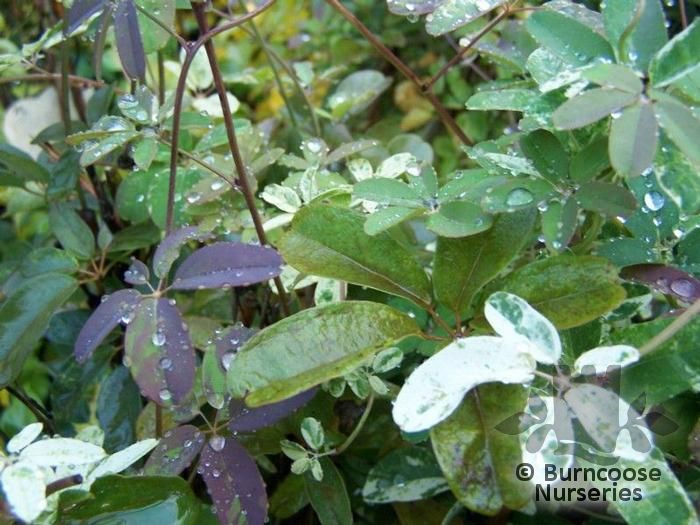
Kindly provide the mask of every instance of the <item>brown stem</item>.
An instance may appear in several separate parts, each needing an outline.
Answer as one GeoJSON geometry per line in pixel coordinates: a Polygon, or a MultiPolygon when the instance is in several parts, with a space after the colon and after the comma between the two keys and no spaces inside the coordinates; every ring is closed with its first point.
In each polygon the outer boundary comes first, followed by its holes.
{"type": "Polygon", "coordinates": [[[510,6],[506,5],[503,11],[485,26],[469,41],[468,45],[464,47],[446,64],[440,70],[423,88],[426,91],[431,90],[435,83],[453,67],[462,60],[463,56],[499,23],[510,13],[510,6]]]}
{"type": "Polygon", "coordinates": [[[679,5],[680,13],[682,28],[686,29],[688,25],[688,19],[686,9],[686,5],[685,0],[679,0],[679,5]]]}
{"type": "MultiPolygon", "coordinates": [[[[358,30],[383,57],[395,67],[420,90],[424,91],[424,84],[414,71],[407,65],[394,53],[385,45],[350,11],[338,0],[325,0],[358,30]]],[[[432,92],[426,92],[425,96],[432,105],[440,117],[444,125],[456,135],[463,144],[470,145],[473,143],[465,134],[439,99],[432,92]]]]}
{"type": "Polygon", "coordinates": [[[11,386],[7,386],[6,388],[10,394],[17,398],[21,403],[25,405],[44,426],[49,433],[54,434],[56,430],[52,420],[48,412],[32,398],[19,388],[11,386]]]}
{"type": "MultiPolygon", "coordinates": [[[[204,46],[209,62],[222,110],[224,122],[230,149],[238,176],[237,182],[242,192],[252,219],[261,245],[268,244],[261,217],[256,206],[254,194],[249,182],[246,168],[240,150],[224,83],[212,40],[215,35],[241,24],[273,4],[275,0],[270,0],[253,11],[247,13],[236,20],[213,29],[209,28],[205,11],[206,7],[204,3],[192,1],[191,5],[200,30],[201,38],[193,45],[189,45],[186,58],[187,70],[184,63],[178,86],[178,94],[179,102],[175,108],[181,107],[184,90],[184,81],[192,61],[198,49],[204,46]]],[[[168,229],[172,229],[174,195],[175,191],[175,178],[173,174],[178,166],[172,165],[173,157],[176,164],[176,149],[178,145],[176,131],[179,131],[179,114],[175,114],[173,124],[173,153],[171,157],[171,177],[169,187],[168,214],[168,229]]],[[[289,315],[289,308],[285,291],[281,279],[277,277],[275,282],[284,315],[289,315]]]]}
{"type": "Polygon", "coordinates": [[[54,493],[67,488],[79,485],[83,482],[83,475],[78,474],[57,480],[53,482],[46,486],[46,496],[49,496],[54,493]]]}

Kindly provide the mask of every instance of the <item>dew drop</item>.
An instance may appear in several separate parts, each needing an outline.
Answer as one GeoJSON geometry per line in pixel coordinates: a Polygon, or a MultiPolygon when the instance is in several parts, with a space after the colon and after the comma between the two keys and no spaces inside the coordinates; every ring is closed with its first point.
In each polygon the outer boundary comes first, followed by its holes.
{"type": "Polygon", "coordinates": [[[656,211],[660,210],[664,206],[665,202],[665,197],[660,193],[656,191],[650,191],[644,195],[644,204],[649,210],[656,211]]]}
{"type": "Polygon", "coordinates": [[[692,297],[695,288],[693,284],[690,280],[686,279],[676,279],[671,283],[670,287],[673,292],[682,297],[687,298],[692,297]]]}
{"type": "Polygon", "coordinates": [[[533,194],[529,190],[522,188],[515,188],[509,192],[506,198],[506,204],[509,206],[521,206],[529,204],[534,200],[533,194]]]}
{"type": "Polygon", "coordinates": [[[214,436],[210,439],[209,443],[210,447],[215,451],[220,452],[225,446],[225,442],[226,444],[225,438],[221,436],[214,436]]]}

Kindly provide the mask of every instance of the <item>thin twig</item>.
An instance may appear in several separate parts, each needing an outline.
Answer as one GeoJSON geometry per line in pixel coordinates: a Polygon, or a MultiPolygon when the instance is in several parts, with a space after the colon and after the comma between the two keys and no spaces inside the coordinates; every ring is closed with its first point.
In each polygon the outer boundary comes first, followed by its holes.
{"type": "MultiPolygon", "coordinates": [[[[238,176],[237,182],[242,192],[248,208],[261,245],[269,244],[266,236],[261,217],[257,208],[253,191],[248,178],[248,171],[243,160],[236,134],[226,90],[213,43],[210,35],[215,33],[217,29],[210,29],[207,20],[205,10],[205,4],[192,1],[191,5],[202,36],[198,42],[202,42],[207,54],[214,82],[221,106],[230,150],[232,155],[238,176]]],[[[289,315],[289,309],[285,290],[280,278],[276,277],[275,282],[284,316],[289,315]]],[[[251,18],[251,12],[239,18],[240,23],[251,18]]],[[[258,13],[266,5],[270,6],[275,2],[272,0],[257,9],[258,13]]],[[[232,22],[227,25],[235,28],[236,23],[232,22]]]]}
{"type": "Polygon", "coordinates": [[[700,314],[700,300],[697,300],[670,324],[663,330],[655,336],[639,349],[639,354],[644,355],[650,353],[668,341],[673,337],[688,324],[692,321],[694,317],[700,314]]]}
{"type": "Polygon", "coordinates": [[[453,58],[439,70],[428,83],[424,84],[423,89],[426,91],[431,90],[435,83],[453,67],[462,60],[463,56],[499,23],[510,14],[510,6],[506,5],[503,11],[492,20],[473,37],[466,46],[461,49],[453,58]]]}
{"type": "Polygon", "coordinates": [[[375,395],[373,391],[371,391],[368,398],[365,408],[357,424],[352,432],[342,444],[333,450],[323,455],[339,455],[349,448],[358,436],[363,428],[371,412],[375,399],[375,395]]]}
{"type": "Polygon", "coordinates": [[[10,394],[15,397],[32,412],[39,421],[44,424],[46,430],[52,434],[55,434],[56,430],[50,415],[43,407],[18,387],[8,386],[6,388],[10,394]]]}
{"type": "MultiPolygon", "coordinates": [[[[338,0],[325,0],[359,31],[381,55],[395,67],[420,90],[423,91],[423,83],[416,73],[385,45],[350,11],[338,0]]],[[[456,135],[463,144],[467,145],[471,145],[472,141],[468,138],[442,103],[432,92],[425,92],[424,96],[432,105],[440,117],[444,125],[456,135]]]]}

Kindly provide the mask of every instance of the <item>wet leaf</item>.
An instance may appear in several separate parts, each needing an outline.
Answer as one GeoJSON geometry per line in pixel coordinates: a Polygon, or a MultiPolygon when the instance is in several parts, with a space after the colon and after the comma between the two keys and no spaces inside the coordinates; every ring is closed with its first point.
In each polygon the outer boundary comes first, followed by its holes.
{"type": "Polygon", "coordinates": [[[653,84],[658,87],[662,87],[682,79],[694,72],[700,67],[697,60],[697,50],[700,45],[700,20],[695,19],[686,29],[679,33],[662,48],[651,61],[649,72],[653,84]]]}
{"type": "Polygon", "coordinates": [[[173,289],[188,290],[207,288],[217,288],[237,286],[248,286],[252,284],[266,281],[279,275],[283,262],[277,251],[270,247],[232,243],[219,242],[197,250],[184,261],[178,268],[174,276],[173,289]]]}
{"type": "Polygon", "coordinates": [[[623,278],[642,283],[664,294],[673,295],[678,299],[686,303],[692,303],[700,299],[700,281],[690,274],[672,266],[657,264],[641,264],[626,267],[621,274],[623,278]]]}
{"type": "Polygon", "coordinates": [[[283,400],[330,379],[346,374],[384,348],[394,346],[397,341],[418,332],[418,327],[411,318],[390,307],[377,303],[350,301],[305,310],[283,320],[261,331],[247,342],[231,365],[228,374],[228,385],[234,397],[241,397],[247,394],[246,401],[252,407],[283,400]]]}
{"type": "Polygon", "coordinates": [[[127,326],[125,340],[125,357],[131,372],[143,395],[159,404],[178,403],[190,392],[194,384],[195,368],[195,358],[194,349],[186,326],[177,308],[166,298],[144,298],[135,311],[133,319],[127,326]]]}
{"type": "Polygon", "coordinates": [[[182,247],[189,242],[195,240],[203,240],[211,236],[210,234],[203,232],[196,227],[185,227],[176,230],[165,237],[156,250],[153,257],[153,267],[155,275],[161,279],[167,276],[173,263],[179,258],[182,247]]]}
{"type": "Polygon", "coordinates": [[[107,1],[108,0],[75,0],[68,12],[67,19],[67,24],[65,30],[65,34],[71,34],[81,25],[92,16],[103,9],[107,1]]]}
{"type": "Polygon", "coordinates": [[[149,476],[158,475],[177,476],[190,466],[202,449],[205,443],[205,435],[197,427],[190,425],[183,425],[167,431],[160,440],[158,445],[150,455],[144,467],[144,475],[149,476]]]}
{"type": "Polygon", "coordinates": [[[138,20],[137,11],[133,0],[120,0],[114,13],[114,26],[116,37],[117,48],[122,65],[126,74],[132,79],[138,79],[143,80],[145,77],[145,54],[140,30],[138,20]]]}
{"type": "Polygon", "coordinates": [[[557,128],[563,130],[577,129],[593,123],[609,115],[619,111],[634,102],[639,97],[635,94],[609,88],[594,88],[570,99],[558,108],[552,115],[552,121],[557,128]]]}
{"type": "Polygon", "coordinates": [[[613,168],[621,174],[627,176],[637,176],[647,170],[652,164],[657,150],[658,138],[658,124],[652,106],[648,104],[641,104],[627,107],[618,118],[613,120],[610,135],[610,158],[613,168]]]}
{"type": "Polygon", "coordinates": [[[285,400],[279,402],[252,408],[247,407],[242,400],[234,399],[229,406],[229,413],[231,418],[228,427],[234,434],[238,432],[254,432],[262,428],[270,426],[287,417],[307,404],[316,394],[318,388],[313,388],[285,400]]]}
{"type": "Polygon", "coordinates": [[[267,509],[268,505],[265,485],[254,460],[242,446],[232,438],[226,438],[221,448],[212,441],[203,449],[199,464],[198,471],[206,483],[207,489],[213,501],[217,516],[222,524],[249,524],[265,523],[267,516],[267,509]]]}
{"type": "Polygon", "coordinates": [[[320,459],[320,464],[323,474],[321,481],[317,481],[310,472],[306,472],[304,479],[307,496],[318,518],[321,525],[353,525],[352,511],[344,480],[337,468],[329,458],[325,457],[320,459]]]}
{"type": "Polygon", "coordinates": [[[99,306],[92,314],[81,330],[75,343],[74,353],[77,360],[84,363],[110,332],[120,324],[133,318],[134,312],[141,299],[140,293],[132,289],[123,289],[105,297],[99,306]]]}
{"type": "Polygon", "coordinates": [[[595,211],[611,216],[628,216],[637,209],[637,200],[631,192],[623,187],[615,184],[596,181],[583,183],[575,195],[575,199],[581,207],[588,210],[595,211]]]}

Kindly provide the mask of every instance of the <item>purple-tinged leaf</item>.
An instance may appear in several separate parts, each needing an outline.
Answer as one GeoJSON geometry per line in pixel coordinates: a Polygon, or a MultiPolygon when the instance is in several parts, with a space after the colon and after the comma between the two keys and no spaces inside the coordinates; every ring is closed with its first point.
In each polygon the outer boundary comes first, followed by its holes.
{"type": "Polygon", "coordinates": [[[145,77],[145,54],[142,39],[139,28],[137,12],[133,0],[121,0],[117,6],[114,15],[114,26],[118,53],[124,70],[127,76],[132,79],[139,79],[143,80],[145,77]]]}
{"type": "Polygon", "coordinates": [[[664,294],[671,295],[686,303],[692,303],[700,299],[700,281],[691,275],[679,269],[673,267],[660,264],[639,264],[624,268],[621,274],[623,278],[644,284],[664,294]]]}
{"type": "Polygon", "coordinates": [[[213,502],[219,520],[222,525],[256,525],[266,523],[268,505],[265,485],[254,460],[240,443],[231,438],[215,436],[203,450],[197,471],[203,478],[213,502]]]}
{"type": "Polygon", "coordinates": [[[165,237],[156,250],[153,259],[153,269],[156,276],[160,278],[166,277],[172,265],[180,255],[181,248],[188,242],[195,240],[203,240],[211,237],[211,234],[200,231],[197,227],[185,227],[175,231],[165,237]]]}
{"type": "Polygon", "coordinates": [[[124,274],[124,281],[133,285],[142,285],[147,283],[150,278],[150,272],[147,266],[142,262],[136,258],[132,258],[130,267],[124,274]]]}
{"type": "Polygon", "coordinates": [[[257,331],[253,330],[241,325],[242,326],[230,327],[217,336],[214,341],[217,355],[221,368],[224,372],[228,371],[231,363],[237,353],[246,341],[252,337],[257,331]]]}
{"type": "Polygon", "coordinates": [[[205,436],[197,427],[190,425],[182,425],[166,432],[156,448],[152,452],[144,467],[144,475],[179,476],[186,468],[190,466],[205,444],[205,436]]]}
{"type": "Polygon", "coordinates": [[[220,242],[201,248],[188,257],[180,266],[176,272],[172,288],[180,290],[188,290],[210,288],[221,288],[237,286],[244,286],[265,281],[280,275],[283,262],[277,251],[272,248],[254,245],[220,242]]]}
{"type": "Polygon", "coordinates": [[[134,315],[134,311],[141,300],[140,293],[132,289],[123,289],[103,298],[102,302],[89,318],[79,333],[74,346],[74,354],[79,362],[85,362],[92,353],[114,328],[121,323],[128,323],[134,315]]]}
{"type": "Polygon", "coordinates": [[[104,8],[107,0],[74,0],[73,4],[68,12],[67,19],[67,24],[64,30],[64,34],[68,35],[75,31],[80,25],[96,13],[104,8]]]}
{"type": "Polygon", "coordinates": [[[318,389],[312,388],[283,401],[255,408],[248,408],[243,401],[239,399],[234,399],[230,405],[229,412],[231,419],[228,427],[234,434],[238,432],[253,432],[259,429],[272,425],[288,416],[308,403],[315,395],[318,389]]]}
{"type": "Polygon", "coordinates": [[[159,404],[177,403],[183,400],[192,389],[195,375],[195,353],[188,329],[173,301],[165,298],[147,298],[142,301],[126,331],[125,346],[125,363],[129,368],[143,395],[159,404]]]}

